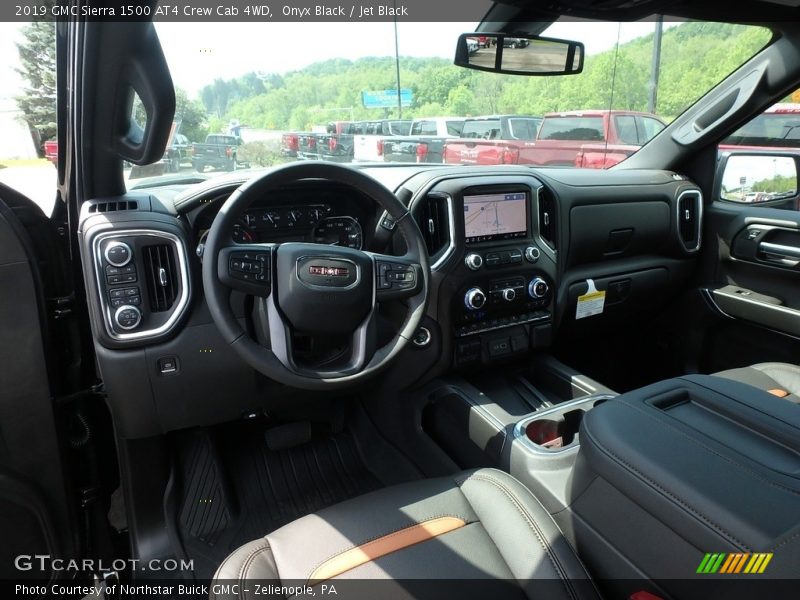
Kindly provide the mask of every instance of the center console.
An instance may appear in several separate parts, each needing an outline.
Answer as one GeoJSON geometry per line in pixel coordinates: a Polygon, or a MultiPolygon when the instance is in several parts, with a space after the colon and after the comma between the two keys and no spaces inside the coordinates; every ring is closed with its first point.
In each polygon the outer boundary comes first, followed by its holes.
{"type": "Polygon", "coordinates": [[[455,341],[455,365],[464,367],[479,363],[487,363],[528,352],[531,347],[542,347],[550,343],[553,298],[555,286],[555,252],[539,234],[539,219],[554,220],[555,214],[540,211],[541,185],[520,184],[483,185],[464,188],[456,197],[456,230],[463,232],[464,248],[463,264],[454,273],[457,285],[451,300],[450,313],[455,341]]]}

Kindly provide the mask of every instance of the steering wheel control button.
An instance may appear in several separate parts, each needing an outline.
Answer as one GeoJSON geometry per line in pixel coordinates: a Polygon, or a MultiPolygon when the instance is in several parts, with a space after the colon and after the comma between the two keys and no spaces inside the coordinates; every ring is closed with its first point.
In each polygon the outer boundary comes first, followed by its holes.
{"type": "Polygon", "coordinates": [[[475,253],[471,253],[466,256],[465,261],[465,265],[471,270],[476,271],[480,269],[483,265],[483,258],[479,254],[475,253]]]}
{"type": "Polygon", "coordinates": [[[545,280],[540,277],[536,277],[528,284],[528,292],[530,297],[535,300],[540,300],[546,297],[549,291],[549,286],[545,280]]]}
{"type": "Polygon", "coordinates": [[[127,331],[134,329],[141,323],[142,317],[141,311],[135,306],[127,304],[124,304],[117,308],[114,314],[114,323],[121,329],[127,331]]]}
{"type": "Polygon", "coordinates": [[[525,251],[525,257],[528,262],[533,263],[537,263],[541,255],[540,251],[537,247],[533,246],[528,246],[525,251]]]}
{"type": "Polygon", "coordinates": [[[256,282],[270,282],[270,262],[266,253],[256,253],[244,251],[231,252],[229,259],[229,273],[232,278],[242,281],[256,282]]]}
{"type": "Polygon", "coordinates": [[[417,284],[415,271],[413,266],[381,261],[377,263],[377,286],[379,290],[404,291],[414,289],[417,284]]]}
{"type": "Polygon", "coordinates": [[[430,330],[425,327],[420,327],[415,334],[412,339],[413,344],[418,347],[422,348],[426,347],[430,344],[432,337],[430,330]]]}
{"type": "Polygon", "coordinates": [[[112,241],[105,246],[104,253],[104,257],[107,263],[114,267],[122,267],[126,265],[132,260],[133,252],[130,246],[124,242],[116,241],[112,241]]]}
{"type": "Polygon", "coordinates": [[[480,288],[472,288],[466,292],[464,300],[466,307],[471,310],[479,310],[484,307],[487,299],[485,293],[480,288]]]}

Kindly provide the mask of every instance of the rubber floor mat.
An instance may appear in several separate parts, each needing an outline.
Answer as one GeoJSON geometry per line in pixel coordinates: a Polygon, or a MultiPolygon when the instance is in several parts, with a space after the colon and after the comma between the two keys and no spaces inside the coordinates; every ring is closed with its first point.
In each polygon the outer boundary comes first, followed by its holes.
{"type": "Polygon", "coordinates": [[[382,487],[382,483],[365,464],[354,436],[347,431],[320,438],[289,449],[274,451],[268,448],[261,429],[255,427],[246,430],[235,428],[213,434],[194,432],[180,438],[178,450],[180,487],[176,518],[178,531],[188,558],[194,559],[195,576],[199,578],[211,577],[219,563],[234,549],[306,514],[382,487]]]}

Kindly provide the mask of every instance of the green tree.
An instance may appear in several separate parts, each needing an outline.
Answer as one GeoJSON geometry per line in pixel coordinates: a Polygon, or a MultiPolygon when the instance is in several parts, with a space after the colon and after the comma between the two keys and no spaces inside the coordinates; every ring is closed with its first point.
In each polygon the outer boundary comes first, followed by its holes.
{"type": "Polygon", "coordinates": [[[201,102],[191,100],[186,92],[178,87],[175,91],[176,99],[175,121],[180,124],[178,132],[186,135],[189,140],[199,142],[203,141],[208,132],[207,114],[201,102]]]}
{"type": "Polygon", "coordinates": [[[54,21],[35,21],[22,28],[23,40],[17,43],[20,63],[16,69],[23,79],[24,83],[23,93],[15,99],[31,130],[37,132],[41,142],[55,138],[57,124],[56,67],[55,46],[56,40],[55,25],[54,21]]]}

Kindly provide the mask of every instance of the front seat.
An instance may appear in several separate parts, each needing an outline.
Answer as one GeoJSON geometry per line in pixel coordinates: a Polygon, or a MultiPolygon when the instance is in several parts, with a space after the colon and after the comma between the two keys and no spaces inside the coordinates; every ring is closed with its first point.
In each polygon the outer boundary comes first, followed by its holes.
{"type": "Polygon", "coordinates": [[[768,392],[776,396],[795,403],[800,404],[800,366],[784,363],[771,362],[756,364],[748,367],[738,368],[720,372],[715,374],[717,376],[748,384],[768,392]]]}
{"type": "MultiPolygon", "coordinates": [[[[218,568],[212,587],[211,598],[255,598],[255,579],[282,586],[342,586],[355,585],[358,580],[393,580],[392,597],[399,595],[438,597],[486,597],[486,588],[476,584],[475,580],[491,580],[503,589],[502,598],[595,599],[600,597],[584,567],[548,513],[527,488],[506,473],[491,469],[481,469],[446,477],[418,481],[379,490],[307,515],[237,549],[218,568]],[[436,581],[420,585],[420,580],[447,580],[448,587],[436,587],[436,581]],[[419,583],[411,592],[404,582],[419,583]]],[[[380,598],[384,589],[373,582],[365,590],[380,598]]]]}

